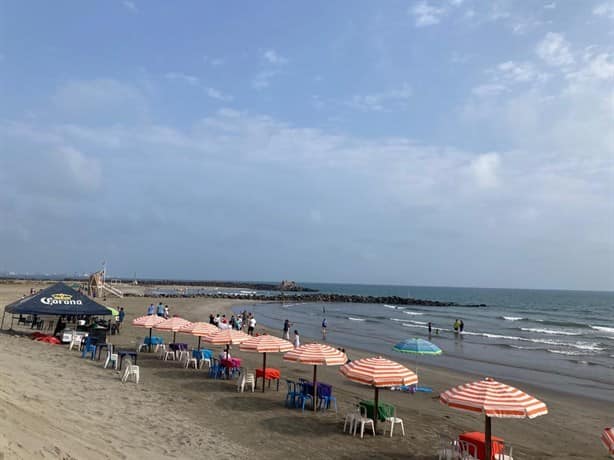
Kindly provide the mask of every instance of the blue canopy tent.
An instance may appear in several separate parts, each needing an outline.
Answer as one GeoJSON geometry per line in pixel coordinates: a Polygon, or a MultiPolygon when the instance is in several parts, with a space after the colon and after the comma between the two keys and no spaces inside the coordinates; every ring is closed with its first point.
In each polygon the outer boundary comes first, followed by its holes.
{"type": "Polygon", "coordinates": [[[15,315],[44,315],[67,316],[97,316],[112,315],[111,311],[104,306],[94,301],[85,295],[75,290],[63,283],[59,282],[28,297],[23,298],[6,306],[4,312],[0,326],[2,329],[4,321],[4,316],[8,313],[15,315]]]}

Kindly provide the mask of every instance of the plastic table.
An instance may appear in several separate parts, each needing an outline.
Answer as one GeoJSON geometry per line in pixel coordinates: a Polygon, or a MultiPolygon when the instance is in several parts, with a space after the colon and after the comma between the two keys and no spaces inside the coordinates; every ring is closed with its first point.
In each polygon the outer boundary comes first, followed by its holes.
{"type": "Polygon", "coordinates": [[[255,377],[256,381],[255,384],[257,388],[257,384],[258,378],[263,378],[269,382],[269,389],[272,380],[276,380],[277,382],[276,388],[279,392],[279,383],[281,376],[279,369],[273,368],[266,368],[264,374],[262,368],[257,368],[255,371],[255,377]]]}
{"type": "MultiPolygon", "coordinates": [[[[387,417],[392,417],[394,412],[394,406],[390,404],[384,402],[378,401],[378,421],[385,421],[387,417]]],[[[367,417],[373,419],[374,413],[374,400],[364,400],[359,403],[360,407],[365,407],[367,411],[367,417]]]]}

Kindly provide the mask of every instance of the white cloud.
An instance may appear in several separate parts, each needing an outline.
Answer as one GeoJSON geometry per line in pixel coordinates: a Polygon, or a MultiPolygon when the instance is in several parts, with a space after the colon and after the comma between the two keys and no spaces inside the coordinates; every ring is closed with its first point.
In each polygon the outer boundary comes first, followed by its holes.
{"type": "Polygon", "coordinates": [[[593,12],[594,15],[605,17],[612,19],[614,19],[614,1],[608,1],[610,2],[605,2],[598,5],[594,7],[593,12]]]}
{"type": "Polygon", "coordinates": [[[203,59],[204,63],[209,65],[212,67],[218,67],[224,64],[226,60],[218,57],[216,58],[208,56],[204,56],[203,59]]]}
{"type": "Polygon", "coordinates": [[[508,90],[505,85],[498,83],[487,83],[489,84],[484,84],[476,86],[472,89],[472,93],[477,96],[482,97],[487,97],[496,96],[508,90]]]}
{"type": "Polygon", "coordinates": [[[271,49],[267,49],[269,50],[265,50],[262,54],[263,59],[270,64],[277,65],[282,65],[287,63],[288,61],[286,58],[278,54],[275,50],[271,49]]]}
{"type": "Polygon", "coordinates": [[[562,34],[551,32],[549,32],[539,43],[536,48],[537,55],[547,63],[552,66],[566,66],[574,63],[574,59],[572,53],[571,53],[569,44],[562,34]]]}
{"type": "Polygon", "coordinates": [[[443,7],[436,7],[431,5],[425,1],[421,1],[409,10],[410,14],[414,15],[416,27],[423,27],[433,25],[440,23],[442,17],[447,13],[447,9],[443,7]]]}
{"type": "Polygon", "coordinates": [[[206,92],[209,97],[215,99],[222,101],[230,101],[234,98],[232,96],[225,94],[221,92],[220,91],[210,87],[208,87],[207,89],[206,87],[206,92]]]}
{"type": "Polygon", "coordinates": [[[552,3],[545,4],[543,8],[546,9],[555,9],[557,5],[556,4],[555,2],[550,2],[552,3]]]}
{"type": "Polygon", "coordinates": [[[200,83],[200,79],[195,76],[186,74],[179,72],[168,72],[163,76],[168,80],[179,81],[192,85],[197,85],[200,83]]]}
{"type": "Polygon", "coordinates": [[[499,178],[500,156],[496,153],[481,154],[474,160],[471,162],[470,167],[477,184],[480,188],[493,188],[499,186],[499,178]]]}
{"type": "Polygon", "coordinates": [[[131,1],[126,0],[122,2],[122,3],[125,8],[135,13],[139,11],[135,3],[131,1]]]}
{"type": "Polygon", "coordinates": [[[412,96],[413,92],[411,88],[408,84],[404,84],[400,88],[376,93],[361,95],[355,95],[347,103],[347,105],[353,108],[364,111],[380,111],[407,108],[408,101],[412,96]]]}
{"type": "Polygon", "coordinates": [[[261,90],[266,88],[270,86],[270,82],[275,76],[279,74],[279,70],[262,70],[257,73],[252,79],[251,84],[253,88],[257,90],[261,90]]]}

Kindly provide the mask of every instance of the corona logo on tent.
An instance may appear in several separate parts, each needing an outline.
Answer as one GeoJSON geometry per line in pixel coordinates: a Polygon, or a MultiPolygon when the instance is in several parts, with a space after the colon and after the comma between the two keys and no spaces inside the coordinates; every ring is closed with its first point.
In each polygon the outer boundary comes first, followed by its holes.
{"type": "Polygon", "coordinates": [[[42,303],[48,305],[55,305],[59,304],[68,305],[82,305],[82,300],[73,300],[72,295],[59,293],[53,295],[50,297],[42,297],[41,300],[42,303]]]}

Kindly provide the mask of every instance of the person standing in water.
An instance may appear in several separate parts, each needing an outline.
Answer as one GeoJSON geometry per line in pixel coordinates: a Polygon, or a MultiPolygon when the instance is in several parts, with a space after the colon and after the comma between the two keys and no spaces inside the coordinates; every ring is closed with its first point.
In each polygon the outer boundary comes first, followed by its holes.
{"type": "Polygon", "coordinates": [[[294,330],[294,347],[297,348],[300,346],[300,339],[299,334],[297,330],[294,330]]]}
{"type": "Polygon", "coordinates": [[[284,322],[283,329],[283,333],[282,338],[287,339],[285,340],[290,340],[289,333],[290,335],[289,331],[291,326],[291,324],[287,318],[284,322]]]}
{"type": "Polygon", "coordinates": [[[460,326],[460,322],[459,319],[456,319],[453,325],[453,329],[455,334],[457,334],[459,330],[460,326]]]}
{"type": "Polygon", "coordinates": [[[327,322],[326,318],[323,318],[322,323],[322,340],[325,341],[326,341],[327,327],[327,322]]]}
{"type": "Polygon", "coordinates": [[[429,321],[428,324],[428,333],[430,337],[432,333],[432,322],[429,321]]]}
{"type": "Polygon", "coordinates": [[[459,323],[459,329],[460,333],[463,333],[464,329],[464,323],[462,319],[461,319],[459,323]]]}

